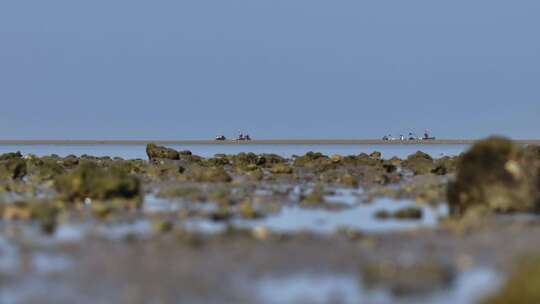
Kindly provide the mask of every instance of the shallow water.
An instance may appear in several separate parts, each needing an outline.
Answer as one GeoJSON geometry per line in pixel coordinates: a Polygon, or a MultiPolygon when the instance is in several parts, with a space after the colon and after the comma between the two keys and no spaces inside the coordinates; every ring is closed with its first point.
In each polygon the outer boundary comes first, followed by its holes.
{"type": "MultiPolygon", "coordinates": [[[[448,216],[448,209],[446,204],[441,204],[436,207],[421,205],[409,200],[396,200],[384,197],[380,197],[369,203],[361,203],[361,189],[335,188],[334,194],[324,196],[325,202],[329,205],[335,205],[340,207],[330,211],[326,207],[316,206],[309,208],[300,206],[296,204],[284,204],[280,211],[274,214],[269,214],[261,219],[250,220],[236,219],[228,223],[241,228],[247,228],[264,227],[274,232],[287,233],[293,233],[304,231],[325,234],[332,233],[341,228],[346,228],[372,232],[381,232],[394,231],[436,226],[439,218],[448,216]],[[409,207],[419,207],[422,211],[422,219],[379,219],[374,215],[381,210],[392,212],[409,207]]],[[[153,195],[147,195],[143,205],[143,210],[148,213],[159,212],[174,212],[185,206],[194,206],[178,200],[157,198],[153,195]]],[[[227,224],[199,218],[192,218],[178,224],[190,230],[206,233],[214,233],[222,231],[227,224]]],[[[194,205],[200,209],[211,210],[216,204],[210,203],[194,205]]],[[[299,191],[297,186],[291,195],[294,196],[299,191]]]]}
{"type": "Polygon", "coordinates": [[[282,208],[281,212],[275,215],[270,215],[258,221],[237,221],[236,224],[242,227],[250,227],[259,226],[264,227],[276,232],[292,232],[307,231],[319,233],[333,233],[340,228],[346,228],[372,232],[383,232],[401,230],[406,230],[424,227],[433,227],[437,225],[439,217],[443,217],[448,214],[448,210],[445,204],[441,204],[438,208],[434,208],[427,206],[420,206],[423,214],[422,218],[417,220],[403,219],[386,219],[382,220],[375,217],[375,213],[380,210],[385,210],[390,212],[394,212],[402,208],[419,206],[412,201],[399,201],[386,198],[379,198],[368,204],[358,204],[350,208],[331,211],[317,208],[303,208],[296,206],[289,206],[282,208]]]}
{"type": "MultiPolygon", "coordinates": [[[[346,155],[356,155],[362,153],[370,153],[376,150],[381,152],[384,158],[389,158],[396,156],[403,158],[419,150],[429,154],[433,157],[450,156],[457,155],[466,150],[469,145],[462,145],[458,144],[454,145],[445,144],[423,145],[419,144],[395,145],[315,145],[289,144],[281,145],[241,144],[219,145],[201,144],[196,145],[169,145],[169,147],[179,150],[191,150],[194,154],[205,157],[210,157],[220,153],[231,154],[236,154],[242,152],[267,153],[274,153],[286,157],[290,157],[293,155],[302,155],[310,151],[314,151],[329,155],[335,154],[346,155]]],[[[98,144],[96,145],[0,145],[0,153],[20,151],[24,154],[34,154],[40,156],[55,154],[62,156],[66,156],[71,154],[79,156],[84,154],[96,156],[100,156],[121,157],[125,159],[146,159],[145,145],[120,145],[98,144]]]]}
{"type": "Polygon", "coordinates": [[[387,290],[383,288],[376,290],[369,290],[364,287],[361,279],[356,274],[338,273],[323,274],[301,273],[284,276],[267,276],[257,281],[255,289],[262,303],[276,303],[287,304],[310,303],[316,304],[321,303],[333,303],[352,304],[356,303],[399,304],[427,303],[450,304],[458,303],[463,304],[475,303],[497,288],[501,280],[501,275],[493,270],[480,268],[466,271],[457,275],[455,283],[445,289],[436,290],[431,293],[401,297],[394,296],[387,290]]]}

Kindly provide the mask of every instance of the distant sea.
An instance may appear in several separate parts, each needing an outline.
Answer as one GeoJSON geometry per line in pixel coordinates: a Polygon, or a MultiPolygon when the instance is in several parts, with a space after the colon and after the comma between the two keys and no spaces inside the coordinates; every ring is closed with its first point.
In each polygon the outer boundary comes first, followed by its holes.
{"type": "MultiPolygon", "coordinates": [[[[177,150],[189,150],[194,154],[205,157],[210,157],[216,154],[236,154],[241,152],[266,153],[274,153],[284,157],[290,157],[294,155],[302,155],[310,151],[319,152],[328,155],[336,154],[345,155],[356,155],[362,153],[370,154],[374,151],[382,152],[383,158],[399,157],[403,158],[420,150],[435,158],[458,155],[466,150],[470,146],[465,144],[442,144],[432,145],[410,144],[406,145],[346,144],[320,144],[316,145],[304,144],[271,145],[265,144],[230,145],[196,144],[192,145],[166,145],[177,150]]],[[[126,159],[146,159],[145,145],[99,144],[70,145],[56,144],[48,144],[29,145],[1,144],[0,153],[14,152],[19,151],[23,154],[32,154],[40,156],[55,154],[61,156],[74,155],[79,156],[83,155],[119,157],[126,159]]]]}

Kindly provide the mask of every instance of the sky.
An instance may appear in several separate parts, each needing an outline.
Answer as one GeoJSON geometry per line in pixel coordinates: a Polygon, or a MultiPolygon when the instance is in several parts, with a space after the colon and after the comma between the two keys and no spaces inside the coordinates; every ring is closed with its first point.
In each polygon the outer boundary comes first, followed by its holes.
{"type": "Polygon", "coordinates": [[[359,0],[183,0],[142,1],[138,0],[18,0],[0,2],[0,139],[208,139],[222,133],[231,137],[242,131],[261,139],[298,138],[378,138],[388,134],[429,131],[438,138],[475,138],[498,134],[524,139],[540,138],[540,41],[538,37],[540,0],[406,0],[363,1],[359,0]]]}

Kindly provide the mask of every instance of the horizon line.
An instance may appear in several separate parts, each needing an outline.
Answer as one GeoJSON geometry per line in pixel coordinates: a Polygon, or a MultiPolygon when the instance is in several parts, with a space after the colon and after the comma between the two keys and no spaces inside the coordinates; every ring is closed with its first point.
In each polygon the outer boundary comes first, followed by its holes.
{"type": "MultiPolygon", "coordinates": [[[[0,145],[100,145],[143,145],[151,143],[163,145],[192,145],[205,144],[228,145],[252,145],[256,144],[267,145],[314,145],[337,144],[397,144],[472,144],[480,139],[448,139],[426,140],[396,140],[366,139],[262,139],[245,141],[231,140],[220,141],[216,140],[176,140],[178,139],[160,140],[144,139],[138,140],[120,139],[104,140],[88,139],[84,140],[76,139],[33,139],[29,140],[9,139],[0,139],[0,145]]],[[[540,145],[540,139],[517,139],[513,142],[524,144],[531,144],[540,145]]]]}

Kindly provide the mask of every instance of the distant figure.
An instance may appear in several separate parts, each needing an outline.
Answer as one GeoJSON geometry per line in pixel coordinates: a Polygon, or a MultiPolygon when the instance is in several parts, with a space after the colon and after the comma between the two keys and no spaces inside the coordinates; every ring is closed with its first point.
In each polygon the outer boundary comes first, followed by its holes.
{"type": "Polygon", "coordinates": [[[427,129],[426,128],[424,135],[423,140],[434,140],[437,138],[430,136],[432,137],[430,137],[427,129]]]}
{"type": "Polygon", "coordinates": [[[244,140],[245,138],[244,139],[244,134],[242,133],[240,133],[238,139],[239,140],[244,140]]]}
{"type": "Polygon", "coordinates": [[[246,134],[244,138],[245,140],[250,141],[251,139],[250,135],[248,134],[246,134]]]}
{"type": "Polygon", "coordinates": [[[402,133],[400,136],[400,140],[403,141],[405,140],[405,137],[402,133]]]}
{"type": "Polygon", "coordinates": [[[389,137],[385,135],[386,136],[383,136],[382,140],[384,141],[388,141],[389,139],[389,137]]]}
{"type": "Polygon", "coordinates": [[[409,138],[407,139],[412,140],[416,140],[417,139],[415,135],[411,132],[409,134],[409,138]]]}
{"type": "Polygon", "coordinates": [[[215,139],[215,140],[222,141],[226,140],[226,137],[223,135],[219,135],[221,136],[217,136],[215,139]]]}

